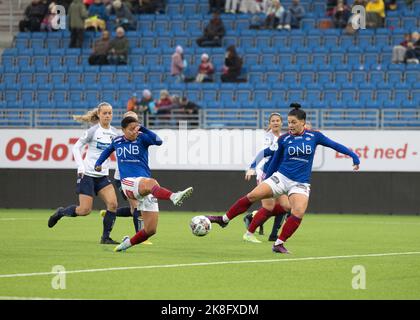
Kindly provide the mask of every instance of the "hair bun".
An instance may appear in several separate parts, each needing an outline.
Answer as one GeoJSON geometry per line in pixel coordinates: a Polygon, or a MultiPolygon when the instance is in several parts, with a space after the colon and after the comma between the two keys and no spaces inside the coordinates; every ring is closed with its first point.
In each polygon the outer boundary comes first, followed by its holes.
{"type": "Polygon", "coordinates": [[[298,103],[291,103],[290,106],[290,108],[296,109],[297,110],[301,108],[301,105],[298,103]]]}

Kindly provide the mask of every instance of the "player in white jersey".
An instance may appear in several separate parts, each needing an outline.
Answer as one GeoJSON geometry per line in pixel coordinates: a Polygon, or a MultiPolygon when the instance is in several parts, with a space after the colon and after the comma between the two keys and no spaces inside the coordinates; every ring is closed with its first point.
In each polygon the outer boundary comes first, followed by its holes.
{"type": "MultiPolygon", "coordinates": [[[[278,232],[285,217],[287,212],[290,211],[290,204],[287,195],[282,195],[277,198],[264,199],[261,201],[262,207],[251,214],[245,216],[244,220],[247,227],[247,232],[244,234],[243,239],[250,242],[258,243],[262,242],[255,237],[254,233],[257,227],[262,227],[264,222],[271,216],[275,216],[275,219],[271,233],[269,237],[269,241],[275,241],[277,238],[278,232]]],[[[282,116],[278,113],[272,113],[269,118],[269,122],[264,142],[264,149],[268,148],[275,150],[278,148],[277,143],[278,138],[281,134],[282,122],[282,116]]],[[[245,178],[248,182],[256,173],[257,184],[260,184],[263,180],[264,171],[270,163],[270,157],[265,157],[260,152],[246,173],[245,178]]]]}
{"type": "Polygon", "coordinates": [[[109,103],[103,102],[83,116],[74,116],[75,120],[88,123],[93,124],[76,143],[73,149],[73,154],[78,167],[77,172],[78,176],[76,192],[79,196],[79,205],[71,205],[65,208],[61,207],[49,218],[48,225],[51,229],[63,216],[71,217],[86,216],[92,211],[94,196],[98,195],[102,199],[106,206],[107,210],[103,220],[103,233],[100,242],[102,244],[119,244],[110,238],[110,233],[112,230],[116,217],[115,213],[117,208],[117,199],[115,191],[108,177],[109,171],[109,160],[105,162],[100,172],[95,171],[94,166],[96,161],[104,150],[110,145],[113,139],[119,134],[118,130],[110,125],[112,118],[112,107],[109,103]],[[87,145],[88,149],[84,160],[82,157],[82,150],[87,145]]]}

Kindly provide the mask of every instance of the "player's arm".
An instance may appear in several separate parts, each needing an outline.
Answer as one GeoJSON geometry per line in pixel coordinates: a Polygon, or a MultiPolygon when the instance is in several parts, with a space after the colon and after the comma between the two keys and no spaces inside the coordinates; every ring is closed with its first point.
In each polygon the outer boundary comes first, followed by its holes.
{"type": "Polygon", "coordinates": [[[105,162],[115,150],[114,144],[112,143],[103,151],[98,159],[95,164],[95,171],[99,172],[102,171],[102,166],[103,162],[105,162]]]}
{"type": "Polygon", "coordinates": [[[245,176],[245,180],[249,181],[254,174],[255,176],[255,170],[257,165],[266,157],[271,156],[274,154],[274,150],[273,150],[269,147],[262,150],[258,153],[247,171],[245,176]]]}
{"type": "Polygon", "coordinates": [[[85,167],[84,162],[82,156],[82,148],[91,141],[93,134],[93,130],[87,130],[82,137],[78,139],[78,140],[73,147],[72,150],[73,155],[78,167],[77,172],[80,177],[84,177],[83,176],[85,172],[85,167]]]}
{"type": "Polygon", "coordinates": [[[283,145],[279,139],[278,144],[278,149],[275,151],[269,166],[266,171],[263,175],[263,178],[267,178],[271,176],[273,173],[277,171],[281,163],[283,150],[283,145]]]}
{"type": "Polygon", "coordinates": [[[143,134],[147,145],[161,145],[163,141],[162,140],[159,136],[152,131],[148,129],[143,126],[140,126],[140,129],[139,129],[143,134]]]}
{"type": "Polygon", "coordinates": [[[330,139],[326,137],[326,136],[319,132],[317,132],[318,140],[318,144],[331,148],[336,151],[345,155],[346,155],[350,156],[353,160],[353,164],[354,170],[358,170],[359,168],[360,161],[359,157],[355,153],[345,146],[330,139]]]}

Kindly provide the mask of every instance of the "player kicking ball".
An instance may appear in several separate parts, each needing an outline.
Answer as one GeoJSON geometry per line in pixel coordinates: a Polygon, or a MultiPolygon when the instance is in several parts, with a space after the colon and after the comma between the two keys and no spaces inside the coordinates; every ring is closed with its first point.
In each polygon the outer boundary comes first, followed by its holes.
{"type": "Polygon", "coordinates": [[[116,153],[121,179],[122,189],[128,199],[138,200],[138,209],[143,211],[144,227],[131,238],[125,237],[122,243],[113,250],[117,252],[123,251],[135,245],[142,243],[156,233],[159,209],[157,199],[172,201],[174,205],[180,206],[184,200],[191,196],[194,188],[190,187],[180,192],[173,192],[165,188],[161,187],[157,181],[151,177],[151,173],[148,162],[148,148],[152,145],[162,145],[162,140],[155,133],[140,125],[138,120],[133,117],[126,117],[121,122],[123,135],[115,138],[106,150],[104,150],[95,165],[95,170],[100,171],[102,163],[115,151],[116,153]]]}

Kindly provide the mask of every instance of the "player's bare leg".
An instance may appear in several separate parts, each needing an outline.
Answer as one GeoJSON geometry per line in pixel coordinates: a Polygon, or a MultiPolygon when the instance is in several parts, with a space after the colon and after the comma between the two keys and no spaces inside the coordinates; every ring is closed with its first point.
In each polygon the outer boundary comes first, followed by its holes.
{"type": "Polygon", "coordinates": [[[124,238],[122,243],[117,246],[114,250],[116,252],[124,251],[133,246],[144,242],[150,237],[156,233],[158,222],[158,212],[147,211],[143,211],[144,224],[144,228],[139,231],[131,239],[127,236],[124,238]]]}
{"type": "Polygon", "coordinates": [[[286,221],[278,238],[274,244],[272,250],[277,253],[290,253],[284,246],[284,242],[293,235],[300,225],[307,208],[309,200],[308,196],[302,194],[294,193],[289,196],[289,199],[291,207],[291,215],[286,221]]]}
{"type": "Polygon", "coordinates": [[[221,216],[206,216],[212,223],[217,223],[223,228],[227,226],[230,220],[231,220],[240,214],[248,210],[251,205],[255,202],[263,199],[272,198],[273,196],[272,190],[270,186],[266,183],[262,182],[249,193],[245,196],[236,201],[232,207],[228,211],[225,215],[221,216]]]}

